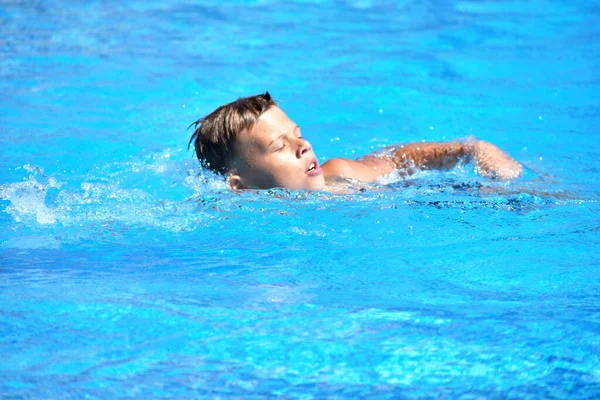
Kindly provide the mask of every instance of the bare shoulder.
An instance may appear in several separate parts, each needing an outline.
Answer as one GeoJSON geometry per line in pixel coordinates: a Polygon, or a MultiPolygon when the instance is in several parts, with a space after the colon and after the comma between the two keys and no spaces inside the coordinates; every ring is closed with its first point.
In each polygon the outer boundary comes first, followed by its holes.
{"type": "Polygon", "coordinates": [[[392,162],[385,158],[369,155],[357,160],[353,160],[342,158],[333,158],[322,165],[323,171],[325,177],[338,177],[352,179],[365,182],[370,182],[374,181],[380,177],[393,171],[395,167],[392,162]]]}
{"type": "Polygon", "coordinates": [[[334,176],[339,177],[353,177],[353,168],[351,164],[351,160],[343,158],[334,158],[325,162],[322,166],[323,173],[325,177],[330,177],[334,176]]]}

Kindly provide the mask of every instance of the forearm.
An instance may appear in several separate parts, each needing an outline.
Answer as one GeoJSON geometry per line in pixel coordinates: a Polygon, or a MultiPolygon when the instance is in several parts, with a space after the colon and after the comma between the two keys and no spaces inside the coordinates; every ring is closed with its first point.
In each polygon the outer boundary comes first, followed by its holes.
{"type": "Polygon", "coordinates": [[[454,167],[460,162],[469,162],[474,161],[477,172],[484,176],[496,179],[512,179],[522,175],[523,167],[519,163],[493,144],[479,140],[470,140],[465,142],[441,142],[415,143],[388,148],[392,152],[388,156],[394,163],[398,169],[404,169],[410,172],[410,168],[447,170],[454,167]]]}
{"type": "Polygon", "coordinates": [[[475,140],[463,142],[435,142],[419,143],[391,146],[372,154],[363,157],[357,160],[351,160],[339,158],[330,160],[323,164],[323,172],[326,177],[336,176],[364,181],[373,181],[396,170],[409,175],[420,169],[429,169],[446,170],[454,167],[460,162],[469,162],[474,161],[477,172],[481,175],[496,179],[512,179],[518,177],[522,172],[522,166],[500,149],[488,142],[475,140]]]}
{"type": "Polygon", "coordinates": [[[322,165],[327,175],[342,176],[363,181],[373,181],[396,170],[400,170],[404,174],[410,175],[418,169],[449,169],[455,166],[460,160],[470,161],[474,153],[472,144],[460,142],[430,142],[426,143],[415,143],[391,146],[363,157],[355,161],[344,159],[333,159],[322,165]]]}
{"type": "Polygon", "coordinates": [[[461,161],[468,162],[473,158],[475,154],[473,142],[426,142],[424,143],[415,143],[393,146],[389,148],[390,152],[389,158],[394,162],[396,168],[401,169],[413,168],[424,169],[433,169],[446,170],[452,168],[461,161]]]}

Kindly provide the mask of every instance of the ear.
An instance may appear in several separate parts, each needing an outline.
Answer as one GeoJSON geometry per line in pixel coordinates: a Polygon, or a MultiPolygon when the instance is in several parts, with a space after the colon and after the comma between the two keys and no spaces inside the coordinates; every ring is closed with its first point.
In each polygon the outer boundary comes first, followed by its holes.
{"type": "Polygon", "coordinates": [[[242,179],[239,175],[235,174],[233,174],[229,176],[228,181],[229,184],[232,190],[239,190],[246,189],[246,187],[242,179]]]}

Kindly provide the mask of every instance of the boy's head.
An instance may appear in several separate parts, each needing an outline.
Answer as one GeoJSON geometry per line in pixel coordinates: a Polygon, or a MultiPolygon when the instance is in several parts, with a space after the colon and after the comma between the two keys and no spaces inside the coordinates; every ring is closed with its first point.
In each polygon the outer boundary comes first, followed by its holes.
{"type": "Polygon", "coordinates": [[[324,185],[324,178],[310,144],[302,138],[299,127],[286,116],[267,92],[265,94],[239,99],[231,103],[221,106],[205,117],[195,122],[196,129],[189,142],[194,144],[196,155],[203,165],[214,171],[227,175],[230,186],[235,189],[285,187],[293,189],[322,189],[324,185]]]}

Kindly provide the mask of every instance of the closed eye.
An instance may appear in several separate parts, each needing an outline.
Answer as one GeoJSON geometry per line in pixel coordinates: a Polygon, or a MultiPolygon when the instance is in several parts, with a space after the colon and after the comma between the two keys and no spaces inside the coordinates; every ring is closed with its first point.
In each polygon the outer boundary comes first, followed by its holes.
{"type": "Polygon", "coordinates": [[[276,140],[278,141],[273,142],[270,147],[272,152],[280,151],[284,149],[285,147],[285,142],[281,140],[276,140]]]}

